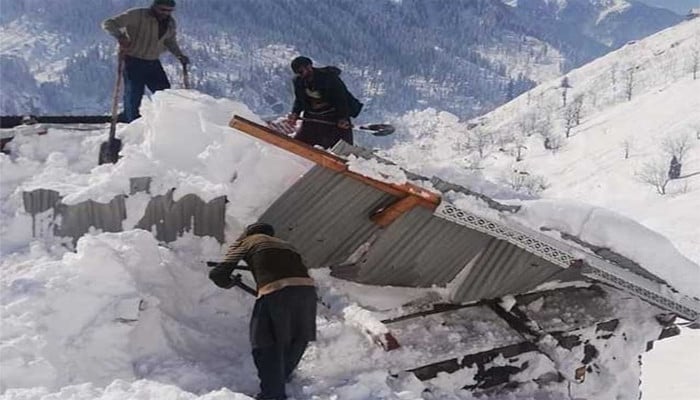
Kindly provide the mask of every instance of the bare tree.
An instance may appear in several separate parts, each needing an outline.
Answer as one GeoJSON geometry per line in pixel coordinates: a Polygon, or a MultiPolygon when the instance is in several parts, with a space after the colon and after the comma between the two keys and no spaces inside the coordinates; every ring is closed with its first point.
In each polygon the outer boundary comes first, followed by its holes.
{"type": "Polygon", "coordinates": [[[554,153],[558,152],[563,146],[563,141],[561,136],[550,132],[547,136],[543,136],[544,142],[544,149],[550,150],[554,153]]]}
{"type": "Polygon", "coordinates": [[[663,151],[666,155],[671,157],[668,173],[669,179],[677,179],[681,176],[682,164],[685,157],[693,144],[691,141],[690,136],[686,134],[680,134],[673,136],[667,137],[663,140],[661,145],[663,151]]]}
{"type": "Polygon", "coordinates": [[[469,131],[470,140],[470,144],[476,149],[481,159],[485,157],[488,147],[491,143],[491,136],[489,132],[484,129],[480,128],[476,128],[469,131]]]}
{"type": "Polygon", "coordinates": [[[624,80],[624,84],[625,94],[628,101],[632,100],[632,97],[635,85],[635,77],[636,67],[629,67],[625,73],[624,80]]]}
{"type": "Polygon", "coordinates": [[[529,137],[536,133],[537,129],[537,122],[539,118],[536,112],[530,111],[522,115],[517,122],[518,127],[522,134],[529,137]]]}
{"type": "Polygon", "coordinates": [[[631,138],[627,137],[622,142],[622,146],[624,150],[624,158],[627,159],[629,158],[633,145],[633,141],[631,138]]]}
{"type": "Polygon", "coordinates": [[[690,64],[691,68],[691,71],[693,75],[693,80],[697,79],[698,72],[700,69],[700,46],[696,43],[691,53],[691,60],[690,64]]]}
{"type": "Polygon", "coordinates": [[[566,107],[567,103],[567,95],[568,89],[572,87],[569,83],[568,77],[564,76],[561,81],[560,86],[562,89],[562,106],[566,107]]]}
{"type": "Polygon", "coordinates": [[[508,186],[516,191],[526,193],[533,196],[537,196],[543,191],[550,187],[550,185],[544,177],[539,175],[533,175],[526,171],[512,168],[510,172],[504,174],[501,179],[508,186]]]}
{"type": "Polygon", "coordinates": [[[646,183],[654,187],[660,195],[666,195],[666,188],[670,180],[668,176],[667,169],[665,163],[657,160],[645,163],[639,171],[637,171],[636,176],[641,182],[646,183]]]}
{"type": "Polygon", "coordinates": [[[538,133],[543,139],[543,144],[545,149],[552,150],[554,154],[561,149],[564,145],[564,141],[561,135],[555,134],[552,129],[551,121],[548,117],[542,120],[538,126],[538,133]]]}
{"type": "Polygon", "coordinates": [[[563,108],[563,114],[565,133],[565,137],[569,139],[571,130],[575,125],[576,119],[573,103],[563,108]]]}
{"type": "Polygon", "coordinates": [[[674,136],[670,136],[663,139],[661,145],[663,150],[665,154],[672,157],[676,157],[678,161],[682,163],[689,150],[693,146],[693,142],[691,142],[690,136],[686,134],[679,134],[674,136]]]}
{"type": "Polygon", "coordinates": [[[527,148],[526,144],[526,137],[522,135],[516,135],[514,139],[515,154],[516,158],[516,162],[521,162],[524,158],[524,152],[527,148]]]}
{"type": "Polygon", "coordinates": [[[611,86],[612,92],[612,98],[615,99],[617,95],[617,77],[618,65],[619,64],[615,63],[611,66],[610,74],[611,82],[610,88],[611,86]]]}
{"type": "Polygon", "coordinates": [[[576,126],[580,125],[582,116],[584,100],[584,94],[581,93],[575,96],[571,104],[573,108],[574,121],[576,126]]]}

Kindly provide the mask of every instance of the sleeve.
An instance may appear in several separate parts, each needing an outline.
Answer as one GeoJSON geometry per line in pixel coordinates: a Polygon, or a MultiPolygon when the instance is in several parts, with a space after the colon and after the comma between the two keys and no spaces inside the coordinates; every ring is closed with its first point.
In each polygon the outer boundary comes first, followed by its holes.
{"type": "Polygon", "coordinates": [[[231,246],[230,246],[226,253],[224,257],[223,262],[227,263],[236,264],[242,260],[246,256],[248,252],[250,247],[245,239],[234,242],[231,246]]]}
{"type": "Polygon", "coordinates": [[[102,22],[102,28],[109,34],[118,39],[127,35],[128,28],[135,25],[138,18],[139,9],[130,9],[119,15],[107,19],[102,22]]]}
{"type": "Polygon", "coordinates": [[[295,98],[292,109],[292,113],[299,115],[303,110],[303,106],[300,97],[302,95],[297,87],[301,84],[298,81],[299,78],[296,78],[292,80],[292,84],[295,97],[295,98]]]}
{"type": "Polygon", "coordinates": [[[347,89],[345,85],[338,76],[334,75],[330,77],[330,82],[327,95],[330,103],[335,107],[339,119],[349,119],[350,113],[347,98],[347,89]]]}
{"type": "Polygon", "coordinates": [[[163,42],[166,48],[174,55],[179,58],[184,55],[180,48],[177,41],[177,29],[175,20],[171,18],[170,23],[172,27],[172,30],[168,37],[163,42]]]}

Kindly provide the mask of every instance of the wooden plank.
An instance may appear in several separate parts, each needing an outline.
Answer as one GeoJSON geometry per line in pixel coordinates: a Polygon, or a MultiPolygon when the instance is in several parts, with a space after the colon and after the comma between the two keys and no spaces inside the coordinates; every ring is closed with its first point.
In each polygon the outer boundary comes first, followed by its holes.
{"type": "Polygon", "coordinates": [[[282,135],[266,127],[239,116],[235,115],[228,125],[233,128],[307,159],[321,166],[343,174],[391,195],[401,198],[412,197],[415,203],[432,211],[436,209],[442,199],[440,195],[410,183],[398,184],[385,182],[371,178],[349,171],[344,159],[328,152],[316,148],[287,136],[282,135]]]}
{"type": "Polygon", "coordinates": [[[344,159],[316,148],[287,136],[282,135],[268,128],[238,116],[234,116],[229,125],[232,128],[239,130],[263,141],[298,155],[326,168],[339,172],[347,171],[344,159]]]}
{"type": "Polygon", "coordinates": [[[417,206],[420,201],[418,197],[409,195],[396,201],[387,207],[380,210],[372,215],[371,214],[370,220],[382,227],[387,227],[402,215],[417,206]]]}

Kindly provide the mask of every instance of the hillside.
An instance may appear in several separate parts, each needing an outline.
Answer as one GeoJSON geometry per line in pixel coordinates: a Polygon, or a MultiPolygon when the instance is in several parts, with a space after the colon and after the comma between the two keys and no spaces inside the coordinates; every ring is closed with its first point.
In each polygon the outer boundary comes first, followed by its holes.
{"type": "MultiPolygon", "coordinates": [[[[692,20],[668,29],[641,41],[626,46],[567,74],[566,79],[558,78],[541,85],[483,117],[464,123],[452,114],[431,110],[405,115],[401,121],[405,131],[389,143],[379,143],[393,159],[412,160],[414,169],[432,174],[454,165],[462,165],[464,173],[453,177],[468,185],[481,175],[519,190],[524,197],[535,196],[576,199],[609,208],[629,216],[666,235],[687,255],[697,262],[700,258],[700,221],[696,211],[700,200],[700,164],[700,95],[700,79],[694,79],[700,53],[700,20],[692,20]],[[666,177],[671,157],[665,144],[684,144],[681,175],[688,178],[669,181],[662,196],[652,184],[643,182],[639,177],[658,170],[662,178],[666,177]],[[418,163],[416,154],[428,152],[418,163]],[[580,110],[578,125],[575,110],[580,110]]],[[[490,189],[479,183],[481,190],[490,189]]]]}
{"type": "MultiPolygon", "coordinates": [[[[182,47],[193,59],[191,81],[196,89],[215,96],[244,99],[258,113],[266,116],[287,112],[290,102],[288,61],[296,54],[305,53],[321,64],[338,64],[348,85],[366,104],[364,118],[393,115],[428,106],[453,112],[462,117],[472,117],[488,111],[536,85],[608,52],[631,38],[640,38],[678,22],[681,17],[664,10],[633,3],[628,8],[613,10],[600,0],[576,0],[587,5],[586,24],[574,24],[555,13],[537,11],[524,5],[539,2],[521,1],[517,8],[494,0],[425,1],[421,0],[343,0],[322,3],[309,0],[210,1],[180,0],[176,14],[179,23],[182,47]],[[607,27],[613,18],[620,27],[636,26],[635,32],[607,27]],[[647,17],[639,19],[635,15],[637,9],[644,9],[647,17]],[[601,20],[591,17],[605,14],[601,20]]],[[[130,7],[143,6],[143,1],[114,0],[92,8],[79,1],[46,2],[33,0],[0,0],[0,59],[14,66],[2,75],[1,85],[26,96],[20,101],[3,100],[1,114],[67,114],[106,113],[115,76],[114,43],[98,26],[104,18],[130,7]]],[[[181,84],[180,72],[170,56],[165,56],[166,68],[175,87],[181,84]]]]}

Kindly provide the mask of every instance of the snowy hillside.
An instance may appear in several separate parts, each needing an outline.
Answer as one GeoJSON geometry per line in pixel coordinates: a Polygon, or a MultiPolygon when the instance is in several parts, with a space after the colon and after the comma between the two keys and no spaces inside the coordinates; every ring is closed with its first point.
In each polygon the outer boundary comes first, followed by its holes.
{"type": "Polygon", "coordinates": [[[412,166],[417,170],[432,174],[458,164],[464,168],[464,174],[453,177],[469,185],[471,175],[483,176],[522,192],[522,196],[537,196],[575,199],[612,209],[639,221],[669,237],[678,248],[696,262],[700,261],[700,217],[696,210],[700,200],[700,126],[700,77],[694,79],[700,52],[700,19],[681,24],[623,48],[532,90],[487,115],[463,124],[453,115],[430,110],[407,115],[402,119],[406,131],[392,143],[379,143],[393,159],[416,160],[416,154],[431,154],[412,166]],[[659,194],[656,186],[643,179],[658,170],[662,179],[667,176],[671,155],[668,147],[683,147],[681,178],[667,182],[664,195],[659,194]]]}
{"type": "MultiPolygon", "coordinates": [[[[215,96],[244,99],[255,112],[267,116],[287,113],[291,99],[289,58],[305,52],[320,64],[336,64],[345,70],[343,76],[354,93],[366,103],[363,118],[393,115],[430,105],[468,118],[490,110],[537,84],[614,49],[631,38],[640,38],[679,21],[680,17],[665,10],[646,8],[649,18],[638,18],[629,12],[644,6],[638,5],[615,14],[621,27],[634,27],[635,31],[611,30],[603,24],[573,24],[545,10],[508,6],[493,0],[426,1],[350,0],[319,2],[309,0],[209,1],[181,0],[177,11],[182,47],[192,60],[191,81],[196,89],[215,96]]],[[[115,74],[114,41],[98,27],[103,19],[129,7],[144,6],[145,2],[134,0],[115,0],[90,8],[80,1],[40,2],[33,0],[0,0],[0,61],[11,57],[13,67],[2,74],[1,85],[23,95],[14,104],[14,96],[4,98],[0,114],[105,114],[115,74]]],[[[164,56],[166,69],[175,88],[181,85],[181,73],[170,56],[164,56]]],[[[587,4],[586,15],[608,9],[594,0],[577,0],[587,4]]]]}
{"type": "Polygon", "coordinates": [[[534,15],[548,15],[554,20],[561,24],[563,31],[579,31],[601,43],[614,48],[624,45],[627,41],[644,37],[645,27],[654,26],[659,30],[667,26],[669,21],[677,20],[671,11],[655,8],[637,1],[623,0],[516,0],[508,3],[512,6],[527,14],[534,15]]]}

